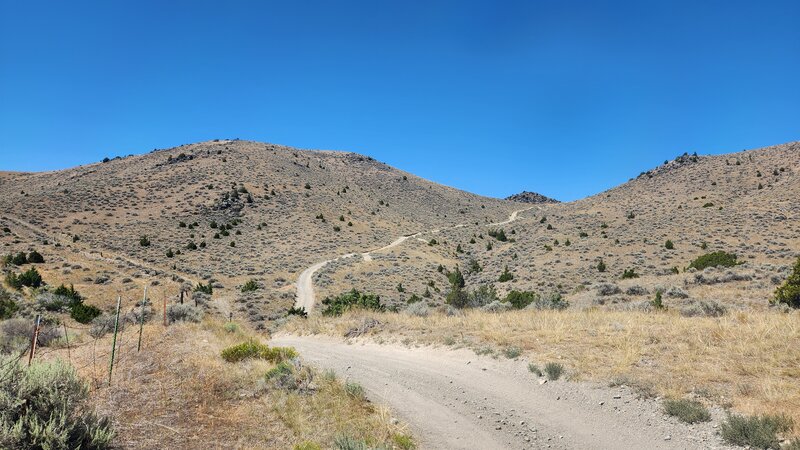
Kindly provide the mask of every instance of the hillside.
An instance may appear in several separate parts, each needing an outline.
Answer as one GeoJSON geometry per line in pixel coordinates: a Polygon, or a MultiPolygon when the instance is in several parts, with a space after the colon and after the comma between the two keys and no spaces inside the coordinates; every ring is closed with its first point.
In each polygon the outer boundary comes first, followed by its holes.
{"type": "Polygon", "coordinates": [[[443,230],[435,235],[437,245],[427,245],[434,234],[423,235],[369,261],[347,260],[331,265],[317,275],[323,295],[332,295],[351,284],[403,301],[415,294],[431,293],[433,301],[443,302],[449,281],[437,270],[440,264],[452,270],[457,264],[464,271],[468,287],[494,283],[501,295],[511,290],[532,290],[544,295],[557,292],[579,305],[625,304],[644,299],[658,288],[670,291],[675,300],[685,304],[698,299],[717,300],[726,304],[766,307],[774,289],[786,276],[800,249],[800,150],[800,142],[718,156],[683,155],[610,190],[582,200],[567,203],[530,205],[515,222],[502,226],[481,225],[443,230]],[[706,275],[683,272],[694,258],[713,251],[734,252],[743,264],[732,270],[710,270],[706,275]],[[503,229],[507,240],[503,242],[488,235],[491,230],[503,229]],[[502,283],[497,280],[507,266],[514,280],[502,283]],[[624,270],[631,269],[641,278],[620,280],[624,270]],[[606,267],[605,273],[596,269],[601,259],[606,267]],[[612,287],[599,293],[598,288],[610,283],[612,287]],[[403,294],[394,289],[403,282],[403,294]],[[669,239],[674,249],[665,248],[669,239]]]}
{"type": "MultiPolygon", "coordinates": [[[[220,296],[238,296],[238,286],[254,278],[265,289],[239,300],[248,305],[246,314],[258,323],[276,313],[279,317],[293,303],[293,285],[300,271],[318,260],[382,246],[393,236],[460,223],[488,223],[507,216],[514,206],[500,200],[482,197],[426,181],[356,153],[305,150],[238,140],[206,142],[110,160],[56,172],[32,173],[7,173],[0,175],[0,207],[3,225],[13,230],[2,238],[7,252],[28,250],[34,245],[29,239],[59,243],[67,254],[81,252],[99,259],[119,258],[125,265],[117,271],[102,268],[106,273],[98,283],[98,273],[82,276],[67,276],[58,282],[74,283],[79,290],[93,289],[95,284],[126,287],[122,280],[135,275],[163,281],[211,282],[220,296]]],[[[39,252],[59,254],[63,250],[38,244],[39,252]]],[[[111,297],[99,302],[111,303],[111,297]]]]}

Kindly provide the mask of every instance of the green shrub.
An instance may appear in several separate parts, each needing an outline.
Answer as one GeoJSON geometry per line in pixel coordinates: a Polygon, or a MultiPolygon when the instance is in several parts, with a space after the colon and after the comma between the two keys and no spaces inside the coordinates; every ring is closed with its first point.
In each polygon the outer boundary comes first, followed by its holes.
{"type": "Polygon", "coordinates": [[[656,291],[655,299],[651,301],[651,305],[654,309],[659,310],[667,309],[666,308],[664,304],[663,305],[662,293],[661,291],[656,291]]]}
{"type": "Polygon", "coordinates": [[[550,362],[545,365],[544,370],[545,374],[549,380],[556,380],[560,378],[564,371],[564,367],[561,363],[550,362]]]}
{"type": "Polygon", "coordinates": [[[597,270],[600,272],[605,272],[607,268],[607,267],[603,260],[601,258],[597,265],[597,270]]]}
{"type": "Polygon", "coordinates": [[[92,305],[87,305],[81,302],[72,305],[70,312],[70,316],[75,320],[80,323],[84,324],[88,324],[92,322],[95,318],[101,315],[100,309],[92,305]]]}
{"type": "Polygon", "coordinates": [[[322,314],[326,316],[338,316],[351,309],[367,309],[381,311],[385,309],[380,300],[380,296],[373,294],[362,293],[355,289],[349,292],[332,298],[327,296],[321,303],[326,307],[322,310],[322,314]]]}
{"type": "Polygon", "coordinates": [[[737,256],[734,254],[721,251],[717,251],[700,256],[690,263],[689,267],[694,268],[698,270],[702,270],[709,267],[732,267],[737,265],[737,256]]]}
{"type": "Polygon", "coordinates": [[[0,320],[10,319],[16,311],[18,311],[19,307],[8,292],[0,286],[0,320]]]}
{"type": "Polygon", "coordinates": [[[6,281],[13,289],[20,289],[25,286],[36,288],[40,287],[42,283],[42,278],[36,268],[34,267],[18,275],[12,272],[9,273],[6,277],[6,281]]]}
{"type": "Polygon", "coordinates": [[[773,298],[772,303],[783,303],[788,305],[793,308],[800,308],[800,257],[799,257],[793,268],[793,272],[785,282],[785,283],[776,290],[774,300],[773,298]]]}
{"type": "Polygon", "coordinates": [[[223,350],[221,355],[224,360],[228,362],[237,362],[248,359],[263,359],[275,363],[279,363],[289,359],[297,358],[297,351],[290,347],[269,347],[253,340],[249,340],[239,344],[234,345],[223,350]]]}
{"type": "Polygon", "coordinates": [[[528,371],[540,377],[544,374],[542,372],[537,365],[533,363],[529,363],[528,366],[528,371]]]}
{"type": "Polygon", "coordinates": [[[539,295],[534,292],[528,291],[520,291],[512,290],[505,296],[505,301],[511,304],[514,308],[518,309],[522,309],[526,307],[534,301],[539,299],[539,295]]]}
{"type": "Polygon", "coordinates": [[[393,434],[391,437],[395,445],[401,450],[412,450],[416,448],[416,444],[414,443],[413,439],[410,435],[400,434],[393,434]]]}
{"type": "Polygon", "coordinates": [[[639,278],[639,274],[635,273],[635,269],[625,269],[623,272],[621,279],[630,279],[639,278]]]}
{"type": "Polygon", "coordinates": [[[514,359],[518,357],[522,354],[522,350],[518,347],[514,346],[510,346],[503,349],[502,352],[505,357],[509,359],[514,359]]]}
{"type": "Polygon", "coordinates": [[[194,292],[198,292],[210,295],[212,295],[213,291],[213,287],[212,286],[210,281],[206,286],[202,283],[198,283],[198,285],[194,288],[194,292]]]}
{"type": "Polygon", "coordinates": [[[513,274],[509,272],[508,267],[509,266],[505,266],[503,273],[501,273],[500,277],[499,275],[498,282],[505,282],[513,280],[513,274]]]}
{"type": "Polygon", "coordinates": [[[334,440],[334,450],[372,450],[372,448],[367,442],[349,436],[343,435],[339,435],[334,440]]]}
{"type": "Polygon", "coordinates": [[[358,400],[363,400],[366,398],[366,394],[364,388],[359,384],[355,382],[346,382],[344,386],[345,392],[350,396],[358,400]]]}
{"type": "Polygon", "coordinates": [[[667,240],[665,244],[665,248],[669,250],[673,250],[674,248],[674,244],[671,240],[667,240]]]}
{"type": "Polygon", "coordinates": [[[241,289],[241,292],[245,293],[248,292],[256,291],[259,287],[258,282],[257,284],[256,280],[251,279],[244,284],[241,289]]]}
{"type": "Polygon", "coordinates": [[[308,315],[306,311],[303,307],[299,307],[299,308],[293,306],[289,308],[287,315],[296,315],[304,318],[308,315]]]}
{"type": "Polygon", "coordinates": [[[706,407],[698,401],[685,399],[667,399],[664,403],[665,411],[667,415],[674,416],[686,423],[690,424],[700,422],[706,422],[711,420],[710,414],[706,407]]]}
{"type": "Polygon", "coordinates": [[[779,449],[779,439],[778,434],[786,432],[791,430],[793,424],[791,418],[783,415],[771,415],[753,416],[749,417],[737,415],[730,415],[720,426],[720,434],[726,442],[734,445],[745,446],[761,449],[779,449]]]}
{"type": "Polygon", "coordinates": [[[38,252],[34,250],[30,252],[26,260],[30,263],[44,263],[45,261],[43,256],[38,252]]]}
{"type": "Polygon", "coordinates": [[[72,304],[82,302],[82,297],[79,292],[74,289],[74,285],[72,285],[68,288],[63,284],[62,284],[51,292],[58,296],[69,298],[72,304]]]}
{"type": "Polygon", "coordinates": [[[142,235],[139,242],[140,244],[140,246],[145,247],[150,246],[150,241],[146,235],[142,235]]]}
{"type": "Polygon", "coordinates": [[[504,242],[508,241],[508,239],[503,229],[498,229],[500,230],[489,230],[487,234],[491,237],[493,237],[499,241],[504,242]]]}
{"type": "Polygon", "coordinates": [[[462,273],[457,265],[453,271],[447,274],[448,279],[451,285],[461,288],[465,287],[465,280],[462,273]]]}
{"type": "Polygon", "coordinates": [[[88,406],[88,386],[78,378],[73,368],[58,360],[50,362],[36,362],[28,368],[18,364],[8,357],[0,357],[0,367],[4,367],[4,376],[0,377],[0,447],[19,449],[103,449],[109,447],[114,436],[110,420],[104,417],[98,417],[88,406]]]}
{"type": "Polygon", "coordinates": [[[11,263],[15,265],[20,266],[25,264],[28,262],[26,254],[23,252],[19,252],[11,258],[11,263]]]}

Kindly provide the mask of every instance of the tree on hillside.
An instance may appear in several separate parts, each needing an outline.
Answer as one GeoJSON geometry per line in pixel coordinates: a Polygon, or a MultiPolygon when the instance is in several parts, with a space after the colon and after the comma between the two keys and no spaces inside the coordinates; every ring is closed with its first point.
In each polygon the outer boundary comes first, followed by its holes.
{"type": "Polygon", "coordinates": [[[784,284],[777,289],[772,303],[783,303],[793,308],[800,308],[800,257],[799,257],[793,268],[793,272],[785,282],[784,284]]]}

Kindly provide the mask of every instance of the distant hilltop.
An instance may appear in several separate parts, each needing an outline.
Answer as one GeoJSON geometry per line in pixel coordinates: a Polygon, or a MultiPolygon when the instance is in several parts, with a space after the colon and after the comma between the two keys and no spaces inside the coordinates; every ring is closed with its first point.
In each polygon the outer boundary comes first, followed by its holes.
{"type": "Polygon", "coordinates": [[[506,198],[506,200],[514,201],[518,202],[535,204],[554,203],[560,203],[559,201],[534,192],[523,191],[523,192],[512,195],[506,198]]]}

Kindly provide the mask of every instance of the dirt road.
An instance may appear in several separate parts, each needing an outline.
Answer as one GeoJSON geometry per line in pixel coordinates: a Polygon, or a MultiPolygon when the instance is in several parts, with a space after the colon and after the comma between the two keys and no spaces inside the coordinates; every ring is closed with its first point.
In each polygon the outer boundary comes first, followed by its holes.
{"type": "MultiPolygon", "coordinates": [[[[351,253],[335,258],[319,262],[305,269],[300,275],[296,283],[296,298],[295,307],[305,309],[308,313],[313,309],[315,302],[315,298],[313,282],[313,277],[316,272],[331,262],[337,260],[353,257],[357,254],[351,253]]],[[[407,240],[419,236],[425,232],[419,232],[413,234],[401,236],[386,246],[360,254],[364,261],[368,262],[372,260],[371,253],[386,251],[401,244],[407,240]]],[[[487,225],[489,226],[496,226],[508,224],[516,220],[519,213],[532,209],[533,207],[513,211],[507,220],[487,225]]],[[[458,224],[451,228],[460,228],[466,226],[462,224],[458,224]]],[[[428,231],[431,233],[437,233],[442,230],[436,230],[428,231]]]]}
{"type": "MultiPolygon", "coordinates": [[[[305,360],[318,367],[334,369],[341,377],[363,384],[371,400],[388,405],[402,419],[409,423],[424,449],[520,449],[543,448],[568,449],[660,449],[727,448],[715,433],[713,423],[688,426],[664,415],[658,401],[639,399],[626,388],[611,388],[576,382],[552,381],[541,384],[540,379],[529,372],[525,362],[476,356],[472,351],[424,347],[416,348],[360,342],[350,343],[323,337],[279,336],[272,340],[274,345],[294,346],[305,360]]],[[[721,412],[713,411],[717,421],[721,412]]]]}

